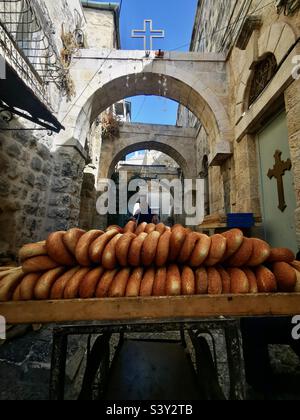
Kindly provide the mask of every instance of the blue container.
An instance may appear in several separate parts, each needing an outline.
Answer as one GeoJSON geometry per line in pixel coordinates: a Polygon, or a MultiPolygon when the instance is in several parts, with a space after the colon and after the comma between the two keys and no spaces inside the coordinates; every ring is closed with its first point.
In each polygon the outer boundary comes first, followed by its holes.
{"type": "Polygon", "coordinates": [[[254,226],[255,224],[254,214],[252,213],[232,213],[227,215],[227,224],[228,228],[250,228],[254,226]]]}

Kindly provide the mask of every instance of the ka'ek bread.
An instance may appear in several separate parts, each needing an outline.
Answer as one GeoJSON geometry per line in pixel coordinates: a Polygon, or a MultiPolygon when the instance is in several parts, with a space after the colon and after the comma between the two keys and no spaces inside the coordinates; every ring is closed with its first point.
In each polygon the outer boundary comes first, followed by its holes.
{"type": "MultiPolygon", "coordinates": [[[[115,254],[118,262],[121,267],[127,267],[128,265],[128,256],[130,247],[133,241],[136,237],[136,235],[130,232],[126,234],[120,237],[120,238],[116,243],[116,252],[115,254]]],[[[113,266],[110,268],[112,269],[115,267],[113,266]]]]}
{"type": "Polygon", "coordinates": [[[257,268],[256,269],[256,273],[255,271],[257,281],[258,291],[260,293],[273,293],[277,292],[277,284],[275,275],[266,267],[265,266],[261,266],[257,268]]]}
{"type": "Polygon", "coordinates": [[[183,268],[182,275],[182,295],[187,295],[187,296],[191,295],[195,295],[196,289],[195,273],[194,272],[190,267],[186,266],[183,268]]]}
{"type": "Polygon", "coordinates": [[[116,298],[125,296],[126,290],[130,275],[132,269],[128,268],[122,268],[116,275],[113,280],[109,289],[109,294],[108,292],[109,297],[116,298]]]}
{"type": "Polygon", "coordinates": [[[166,292],[167,271],[167,268],[165,267],[160,267],[162,268],[158,268],[156,272],[155,277],[153,288],[153,296],[157,296],[157,297],[161,296],[165,296],[166,292]]]}
{"type": "Polygon", "coordinates": [[[171,237],[170,242],[170,248],[169,261],[172,262],[177,262],[178,257],[183,246],[187,235],[187,231],[186,230],[183,226],[177,225],[177,226],[173,228],[171,237]]]}
{"type": "Polygon", "coordinates": [[[166,295],[169,296],[180,296],[181,294],[182,289],[181,284],[181,274],[179,269],[178,266],[173,264],[168,267],[167,275],[166,288],[166,295]]]}
{"type": "Polygon", "coordinates": [[[152,267],[145,270],[143,278],[141,283],[140,294],[141,297],[148,297],[152,296],[154,284],[155,282],[156,270],[152,267]]]}
{"type": "Polygon", "coordinates": [[[130,276],[127,284],[126,293],[126,297],[138,297],[140,294],[141,283],[143,278],[144,273],[144,269],[141,267],[133,269],[133,270],[130,276]]]}
{"type": "Polygon", "coordinates": [[[128,262],[129,266],[134,267],[138,267],[142,265],[141,259],[141,255],[144,243],[144,242],[148,236],[149,235],[143,232],[138,235],[132,242],[128,253],[128,262]]]}
{"type": "Polygon", "coordinates": [[[24,261],[22,265],[23,272],[27,274],[29,273],[33,273],[37,272],[46,271],[59,267],[59,264],[51,259],[49,256],[40,256],[36,257],[30,258],[24,261]]]}
{"type": "Polygon", "coordinates": [[[296,291],[295,290],[295,289],[297,281],[297,276],[294,269],[289,264],[282,262],[277,262],[279,263],[274,263],[273,268],[273,272],[276,278],[277,283],[279,291],[287,293],[296,291]]]}
{"type": "Polygon", "coordinates": [[[234,294],[248,294],[250,290],[250,287],[248,278],[246,275],[241,269],[237,268],[228,268],[227,272],[230,276],[231,280],[231,293],[234,294]]]}
{"type": "Polygon", "coordinates": [[[206,295],[208,292],[208,276],[206,268],[202,267],[202,268],[197,269],[195,273],[196,290],[196,294],[199,295],[206,295]]]}
{"type": "Polygon", "coordinates": [[[199,234],[199,239],[197,243],[196,244],[189,261],[191,267],[196,268],[201,266],[205,261],[208,257],[211,246],[212,241],[211,238],[204,234],[199,234]]]}
{"type": "Polygon", "coordinates": [[[271,253],[267,261],[267,263],[283,262],[287,263],[291,263],[295,260],[295,256],[294,252],[289,249],[285,248],[273,248],[272,250],[271,248],[271,253]]]}
{"type": "Polygon", "coordinates": [[[30,301],[34,299],[34,290],[37,283],[42,274],[43,273],[30,273],[25,276],[22,281],[20,285],[19,294],[19,300],[26,301],[30,301]]]}
{"type": "Polygon", "coordinates": [[[298,270],[294,268],[294,269],[296,276],[296,285],[294,291],[296,293],[300,293],[300,271],[298,271],[298,270]]]}
{"type": "Polygon", "coordinates": [[[97,286],[98,285],[101,278],[105,271],[103,267],[98,267],[88,272],[82,280],[80,284],[79,291],[79,295],[81,299],[90,299],[95,297],[96,290],[97,286]]]}
{"type": "Polygon", "coordinates": [[[223,260],[226,250],[227,245],[227,241],[225,237],[221,235],[217,234],[212,236],[211,241],[212,239],[211,246],[208,257],[205,262],[204,264],[209,267],[212,267],[218,264],[223,260]]]}
{"type": "Polygon", "coordinates": [[[256,276],[254,272],[251,269],[247,268],[243,268],[243,271],[246,275],[248,279],[250,288],[249,293],[253,294],[257,294],[258,292],[258,288],[256,276]]]}
{"type": "Polygon", "coordinates": [[[208,294],[211,295],[221,295],[223,291],[222,278],[220,274],[216,268],[211,267],[207,269],[208,281],[208,294]]]}
{"type": "Polygon", "coordinates": [[[172,232],[170,231],[166,231],[166,232],[162,234],[159,240],[157,250],[156,256],[155,263],[157,267],[162,267],[166,265],[168,261],[170,250],[170,242],[172,234],[172,232]]]}
{"type": "Polygon", "coordinates": [[[227,243],[226,250],[225,254],[223,258],[223,261],[225,261],[237,252],[241,246],[243,242],[244,237],[243,232],[239,229],[233,229],[229,231],[222,234],[226,239],[227,243]]]}
{"type": "Polygon", "coordinates": [[[160,237],[161,236],[159,232],[154,231],[148,235],[143,244],[141,255],[141,261],[143,266],[147,267],[151,266],[154,262],[156,255],[158,245],[160,237]]]}
{"type": "Polygon", "coordinates": [[[47,252],[46,241],[42,241],[44,242],[33,243],[31,244],[27,244],[22,247],[19,252],[19,258],[21,262],[21,263],[30,258],[42,256],[47,256],[48,254],[47,252]]]}
{"type": "Polygon", "coordinates": [[[59,300],[64,298],[64,293],[66,286],[68,283],[76,274],[76,273],[82,268],[78,266],[69,270],[56,280],[51,290],[50,297],[53,300],[59,300]]]}
{"type": "Polygon", "coordinates": [[[226,265],[237,268],[245,266],[246,264],[249,260],[252,254],[253,250],[253,243],[251,239],[245,237],[242,244],[235,254],[234,254],[226,261],[226,265]]]}
{"type": "Polygon", "coordinates": [[[56,262],[61,266],[72,266],[76,265],[76,261],[74,257],[68,249],[64,243],[63,239],[66,232],[63,231],[59,232],[55,232],[50,234],[46,242],[47,253],[52,260],[56,262]]]}
{"type": "Polygon", "coordinates": [[[12,273],[1,279],[0,284],[0,302],[5,302],[11,300],[15,291],[15,290],[19,285],[24,277],[24,273],[21,269],[17,269],[12,273]]]}
{"type": "Polygon", "coordinates": [[[256,267],[266,262],[270,256],[271,252],[271,249],[269,245],[264,241],[256,238],[252,238],[251,240],[253,244],[253,249],[252,254],[246,265],[250,267],[256,267]]]}
{"type": "Polygon", "coordinates": [[[222,281],[222,290],[223,294],[230,294],[231,292],[231,280],[230,276],[227,271],[227,270],[220,266],[217,266],[218,273],[220,274],[222,281]]]}
{"type": "Polygon", "coordinates": [[[63,237],[63,241],[69,252],[74,256],[76,251],[76,247],[80,239],[86,232],[86,231],[80,229],[74,228],[72,230],[71,228],[68,232],[67,231],[63,237]]]}

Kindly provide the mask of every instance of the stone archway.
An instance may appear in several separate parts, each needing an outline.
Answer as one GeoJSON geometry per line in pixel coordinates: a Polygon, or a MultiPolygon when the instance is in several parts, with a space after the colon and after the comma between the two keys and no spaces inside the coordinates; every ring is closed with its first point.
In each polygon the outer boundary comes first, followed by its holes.
{"type": "MultiPolygon", "coordinates": [[[[232,153],[231,143],[233,136],[233,131],[228,114],[228,84],[226,58],[223,54],[177,53],[165,53],[164,58],[155,58],[154,51],[146,58],[143,51],[130,51],[82,50],[79,58],[75,57],[71,70],[71,74],[76,90],[76,97],[61,113],[59,117],[66,129],[55,139],[54,152],[59,159],[65,159],[66,154],[73,161],[79,160],[80,167],[85,164],[85,146],[87,137],[92,124],[99,114],[118,101],[127,97],[139,95],[153,95],[165,97],[174,100],[188,108],[201,122],[208,136],[210,153],[210,162],[216,162],[215,157],[220,153],[229,157],[232,153]]],[[[78,224],[79,206],[78,197],[71,194],[70,199],[71,216],[59,225],[65,228],[78,224]]],[[[190,170],[192,166],[198,166],[189,163],[187,157],[183,160],[177,156],[186,173],[186,177],[197,178],[197,174],[190,170]]],[[[61,202],[60,197],[64,192],[55,185],[50,198],[50,202],[61,202]]],[[[80,190],[82,183],[82,178],[79,172],[77,177],[72,178],[72,190],[80,190]]],[[[53,230],[53,221],[48,229],[53,230]]],[[[57,179],[53,179],[52,184],[57,183],[57,179]]],[[[149,148],[144,143],[143,148],[149,148]]],[[[176,147],[170,146],[176,151],[176,147]]],[[[190,155],[193,159],[195,154],[190,155]]],[[[175,155],[174,151],[170,152],[175,155]]]]}
{"type": "Polygon", "coordinates": [[[169,156],[179,165],[183,172],[185,178],[188,178],[189,169],[188,168],[188,163],[183,156],[170,146],[160,144],[160,143],[154,141],[152,142],[144,142],[133,144],[135,145],[128,146],[118,152],[113,158],[109,167],[108,174],[107,178],[111,178],[112,175],[118,162],[121,160],[127,155],[136,151],[146,150],[152,150],[159,151],[169,156]]]}
{"type": "Polygon", "coordinates": [[[228,99],[227,71],[225,56],[221,54],[175,53],[167,53],[163,59],[145,58],[143,52],[137,51],[111,51],[105,56],[105,52],[84,50],[74,63],[71,74],[77,88],[77,97],[62,116],[66,131],[59,136],[57,146],[74,145],[78,144],[84,147],[88,132],[92,123],[100,113],[116,102],[125,98],[140,95],[152,95],[165,97],[174,100],[188,108],[201,122],[209,138],[212,156],[218,147],[224,152],[231,153],[232,131],[227,111],[228,99]]]}
{"type": "Polygon", "coordinates": [[[171,157],[181,168],[185,179],[193,179],[197,178],[197,160],[196,143],[197,129],[188,129],[176,127],[144,124],[132,124],[126,123],[121,125],[120,130],[119,138],[103,140],[99,169],[98,179],[110,178],[117,163],[121,160],[128,154],[141,150],[153,150],[161,152],[171,157]]]}

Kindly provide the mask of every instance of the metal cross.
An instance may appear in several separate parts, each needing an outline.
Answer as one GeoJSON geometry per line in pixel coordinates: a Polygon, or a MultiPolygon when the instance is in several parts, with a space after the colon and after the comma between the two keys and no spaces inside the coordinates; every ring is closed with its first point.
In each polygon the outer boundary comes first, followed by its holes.
{"type": "Polygon", "coordinates": [[[142,30],[132,30],[132,38],[139,38],[144,39],[144,49],[145,51],[149,50],[153,50],[153,39],[158,38],[165,38],[165,31],[163,30],[153,30],[153,22],[151,19],[148,19],[144,20],[144,29],[142,30]],[[147,34],[147,24],[151,25],[150,26],[150,35],[147,34]],[[147,48],[147,38],[149,38],[150,48],[147,48]]]}
{"type": "Polygon", "coordinates": [[[278,207],[283,213],[287,206],[285,201],[285,197],[283,180],[283,176],[284,176],[286,171],[290,171],[292,167],[292,164],[290,159],[289,159],[285,162],[283,162],[281,158],[282,154],[282,152],[278,150],[277,149],[274,156],[275,160],[275,164],[272,170],[271,168],[268,173],[268,177],[271,179],[274,177],[277,181],[278,197],[279,203],[278,207]]]}

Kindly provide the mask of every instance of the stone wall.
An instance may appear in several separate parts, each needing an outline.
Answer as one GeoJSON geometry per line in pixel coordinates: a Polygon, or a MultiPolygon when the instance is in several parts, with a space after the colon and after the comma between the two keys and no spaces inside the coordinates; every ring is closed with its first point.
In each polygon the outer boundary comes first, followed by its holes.
{"type": "MultiPolygon", "coordinates": [[[[51,177],[54,165],[54,160],[49,149],[50,140],[43,131],[39,135],[35,135],[30,131],[1,131],[7,126],[1,123],[0,128],[0,239],[0,259],[14,258],[19,247],[27,242],[42,240],[45,236],[45,219],[47,212],[49,177],[51,177]]],[[[16,121],[9,126],[22,129],[25,126],[16,121]]]]}
{"type": "Polygon", "coordinates": [[[300,80],[297,80],[286,90],[285,95],[285,101],[287,113],[287,119],[289,136],[289,140],[291,156],[293,167],[297,207],[295,216],[296,220],[296,231],[298,246],[300,250],[300,117],[300,80]]]}
{"type": "MultiPolygon", "coordinates": [[[[251,14],[259,7],[257,14],[261,16],[261,26],[259,30],[254,31],[245,50],[233,49],[228,61],[231,81],[230,90],[230,116],[233,124],[236,128],[235,138],[233,140],[235,172],[235,178],[236,182],[232,185],[233,195],[232,199],[236,202],[236,212],[253,212],[257,218],[261,219],[261,211],[259,181],[258,157],[256,149],[256,134],[264,125],[267,119],[277,112],[279,98],[285,91],[286,101],[281,100],[281,105],[286,107],[291,149],[291,154],[294,159],[294,165],[296,192],[297,188],[297,161],[296,143],[293,139],[298,130],[293,121],[297,121],[295,104],[300,100],[300,93],[294,82],[289,88],[292,81],[292,57],[296,50],[288,58],[288,53],[294,46],[295,40],[300,34],[300,16],[299,11],[288,17],[283,14],[278,14],[274,5],[267,1],[260,3],[256,1],[252,4],[251,14]],[[264,56],[268,52],[274,53],[280,67],[275,77],[262,94],[249,110],[246,105],[248,94],[247,88],[251,79],[251,65],[258,59],[264,56]],[[292,102],[290,99],[293,94],[292,102]]],[[[299,141],[297,147],[299,151],[299,141]]]]}
{"type": "Polygon", "coordinates": [[[86,48],[118,48],[117,39],[115,29],[115,20],[113,11],[103,10],[97,10],[84,7],[84,11],[87,24],[86,25],[86,31],[87,35],[86,40],[86,48]]]}
{"type": "MultiPolygon", "coordinates": [[[[78,224],[80,196],[83,170],[85,163],[85,157],[75,149],[62,148],[54,151],[53,146],[56,136],[48,136],[46,131],[40,131],[40,127],[36,126],[32,123],[15,116],[10,123],[0,120],[0,262],[16,258],[18,249],[25,243],[42,240],[46,237],[48,232],[55,229],[61,229],[78,224]]],[[[61,0],[55,1],[45,0],[38,3],[48,24],[52,24],[52,40],[59,55],[63,46],[61,38],[63,24],[66,32],[73,32],[78,22],[82,21],[82,29],[86,27],[80,0],[61,0]]],[[[51,104],[55,114],[58,115],[59,111],[69,106],[63,92],[50,83],[48,87],[51,104]]]]}
{"type": "Polygon", "coordinates": [[[215,5],[211,0],[202,0],[199,3],[196,16],[195,29],[193,34],[192,43],[195,50],[202,52],[216,52],[225,51],[229,49],[238,33],[242,24],[244,16],[248,13],[250,4],[254,2],[251,0],[238,1],[228,0],[224,0],[218,3],[216,8],[215,5]]]}
{"type": "MultiPolygon", "coordinates": [[[[211,2],[203,0],[198,6],[192,42],[192,51],[228,51],[229,105],[229,115],[235,134],[232,138],[233,157],[220,167],[209,168],[210,201],[210,213],[223,213],[229,210],[236,212],[253,212],[257,218],[261,219],[261,213],[257,155],[256,148],[256,133],[263,127],[264,121],[276,111],[277,103],[280,96],[284,94],[289,134],[289,139],[295,178],[295,191],[299,208],[300,173],[299,168],[299,108],[300,92],[298,82],[293,82],[291,76],[293,55],[299,54],[299,49],[295,47],[293,52],[287,56],[300,34],[300,14],[299,9],[293,15],[285,16],[284,13],[278,14],[275,6],[276,2],[253,0],[250,7],[249,2],[223,2],[213,9],[211,2]],[[247,110],[246,103],[248,93],[247,89],[252,76],[251,65],[269,51],[274,53],[280,66],[277,75],[251,109],[247,110]],[[245,15],[260,16],[262,25],[253,29],[243,50],[236,47],[236,43],[240,30],[243,37],[247,36],[243,24],[245,15]],[[240,12],[241,5],[245,6],[241,13],[239,23],[231,26],[236,20],[240,12]],[[224,33],[223,28],[229,26],[228,30],[224,33]]],[[[205,154],[209,152],[212,146],[210,137],[201,128],[197,141],[198,152],[197,157],[200,165],[205,154]]],[[[195,117],[180,106],[177,123],[181,126],[195,126],[195,117]]],[[[300,209],[296,213],[297,233],[300,246],[300,209]]]]}
{"type": "Polygon", "coordinates": [[[46,233],[57,230],[66,230],[73,227],[78,226],[80,210],[81,192],[83,177],[83,173],[86,162],[83,152],[71,147],[61,147],[54,152],[54,168],[50,182],[49,201],[46,222],[46,233]]]}

